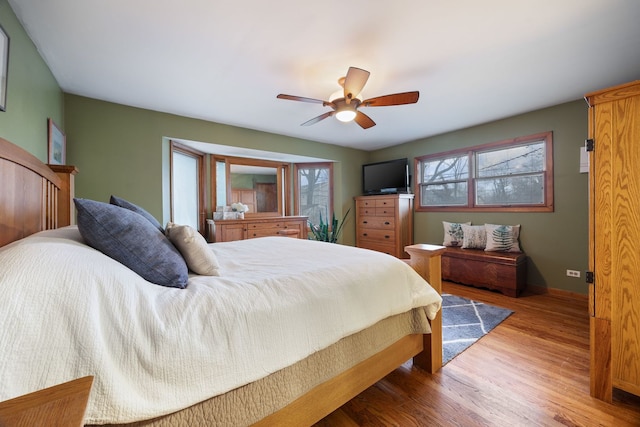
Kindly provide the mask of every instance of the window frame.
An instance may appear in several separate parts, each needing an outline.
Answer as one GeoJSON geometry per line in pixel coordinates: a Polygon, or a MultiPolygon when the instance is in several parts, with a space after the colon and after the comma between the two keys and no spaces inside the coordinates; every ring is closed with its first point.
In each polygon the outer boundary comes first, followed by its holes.
{"type": "Polygon", "coordinates": [[[313,163],[294,163],[294,172],[293,176],[294,180],[294,215],[301,215],[300,202],[301,201],[299,175],[299,169],[308,168],[327,168],[328,170],[329,183],[328,188],[329,212],[330,218],[325,218],[331,227],[331,219],[334,213],[335,213],[333,200],[334,196],[333,185],[334,187],[333,162],[315,162],[313,163]]]}
{"type": "Polygon", "coordinates": [[[170,167],[170,183],[169,187],[170,199],[170,216],[172,223],[174,220],[174,211],[173,213],[174,198],[173,190],[174,182],[173,153],[177,152],[183,155],[195,158],[197,166],[198,184],[199,187],[197,192],[198,196],[198,231],[203,235],[205,231],[206,210],[205,201],[205,175],[205,154],[199,151],[176,142],[170,139],[170,153],[169,157],[170,167]]]}
{"type": "Polygon", "coordinates": [[[554,212],[553,155],[553,133],[549,131],[526,136],[447,151],[422,156],[414,158],[415,194],[416,201],[415,206],[416,212],[554,212]],[[483,205],[479,206],[475,204],[476,196],[476,177],[476,166],[477,162],[476,155],[480,152],[499,150],[501,148],[510,148],[515,146],[538,141],[544,142],[545,148],[544,193],[544,204],[490,205],[483,205]],[[469,157],[468,164],[469,170],[467,180],[467,205],[424,206],[421,199],[422,173],[422,164],[426,161],[449,157],[461,157],[465,155],[469,157]]]}

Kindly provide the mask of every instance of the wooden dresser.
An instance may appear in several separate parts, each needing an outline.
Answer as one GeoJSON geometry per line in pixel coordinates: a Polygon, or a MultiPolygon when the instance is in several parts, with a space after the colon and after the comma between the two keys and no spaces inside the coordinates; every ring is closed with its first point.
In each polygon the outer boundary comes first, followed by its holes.
{"type": "Polygon", "coordinates": [[[214,220],[207,220],[207,238],[209,242],[223,242],[270,236],[281,236],[307,239],[307,216],[280,216],[278,217],[264,217],[252,219],[224,220],[212,221],[214,220]]]}
{"type": "Polygon", "coordinates": [[[589,288],[590,334],[591,343],[590,386],[591,396],[611,402],[613,387],[640,396],[640,331],[640,252],[637,245],[640,240],[640,98],[640,80],[589,94],[585,97],[589,105],[589,142],[587,149],[591,149],[589,159],[589,196],[590,236],[589,267],[593,276],[589,288]]]}
{"type": "Polygon", "coordinates": [[[356,204],[356,246],[386,253],[401,258],[409,258],[408,254],[404,251],[404,247],[413,244],[413,194],[389,194],[391,195],[361,196],[355,198],[356,204]]]}

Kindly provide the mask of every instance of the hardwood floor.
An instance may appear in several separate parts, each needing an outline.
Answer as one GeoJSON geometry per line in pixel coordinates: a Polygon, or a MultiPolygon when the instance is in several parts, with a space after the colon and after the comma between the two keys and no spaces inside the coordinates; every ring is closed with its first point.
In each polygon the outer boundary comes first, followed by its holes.
{"type": "Polygon", "coordinates": [[[491,332],[447,364],[437,373],[432,375],[412,366],[410,361],[321,421],[315,426],[511,426],[640,426],[640,398],[620,391],[615,392],[613,405],[589,397],[589,327],[586,298],[560,294],[548,294],[538,295],[526,292],[520,298],[510,298],[494,292],[444,282],[442,291],[514,310],[513,314],[491,332]]]}

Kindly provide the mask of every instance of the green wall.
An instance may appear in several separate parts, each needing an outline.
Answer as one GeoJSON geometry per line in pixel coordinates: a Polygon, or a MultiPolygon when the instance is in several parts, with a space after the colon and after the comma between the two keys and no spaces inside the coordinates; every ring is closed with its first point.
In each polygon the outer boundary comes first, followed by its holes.
{"type": "Polygon", "coordinates": [[[516,213],[416,212],[414,216],[415,242],[442,244],[444,233],[442,221],[463,222],[470,221],[474,224],[492,223],[513,225],[521,224],[520,240],[522,248],[528,255],[528,284],[566,290],[578,293],[586,293],[587,288],[584,279],[584,272],[588,267],[588,174],[579,172],[579,152],[587,135],[587,104],[580,100],[490,123],[400,145],[371,153],[371,161],[407,157],[413,162],[413,157],[548,131],[553,131],[554,185],[554,213],[516,213]],[[566,269],[583,271],[581,278],[566,277],[566,269]]]}
{"type": "Polygon", "coordinates": [[[47,118],[52,118],[59,127],[64,130],[63,111],[63,93],[52,74],[16,17],[7,0],[0,0],[0,24],[10,38],[8,80],[6,112],[0,111],[0,136],[24,148],[42,161],[47,162],[47,118]]]}
{"type": "Polygon", "coordinates": [[[277,183],[277,175],[247,174],[242,174],[233,173],[231,176],[231,189],[254,189],[255,183],[277,183]]]}
{"type": "MultiPolygon", "coordinates": [[[[168,178],[169,174],[168,149],[168,138],[183,139],[322,158],[334,161],[334,199],[336,215],[340,217],[345,210],[353,206],[353,196],[360,193],[360,165],[368,159],[367,152],[220,124],[116,104],[68,94],[64,94],[67,138],[67,163],[77,166],[80,171],[76,178],[76,196],[106,201],[112,193],[142,206],[164,223],[169,220],[168,178]]],[[[352,216],[345,226],[343,241],[346,245],[355,243],[354,219],[352,216]]]]}

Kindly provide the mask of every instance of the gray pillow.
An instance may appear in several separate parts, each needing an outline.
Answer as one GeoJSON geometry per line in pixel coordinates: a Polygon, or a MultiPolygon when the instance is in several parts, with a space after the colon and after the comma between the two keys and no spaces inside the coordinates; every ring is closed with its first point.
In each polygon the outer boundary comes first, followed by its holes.
{"type": "Polygon", "coordinates": [[[133,211],[143,216],[148,220],[163,233],[165,232],[161,224],[147,211],[141,207],[124,199],[111,195],[110,199],[110,203],[117,206],[133,211]]]}
{"type": "Polygon", "coordinates": [[[129,268],[150,282],[164,286],[182,288],[186,288],[188,277],[188,268],[182,256],[169,240],[147,219],[134,211],[122,208],[118,206],[91,200],[74,198],[74,202],[78,213],[77,218],[78,228],[86,243],[129,268]]]}

